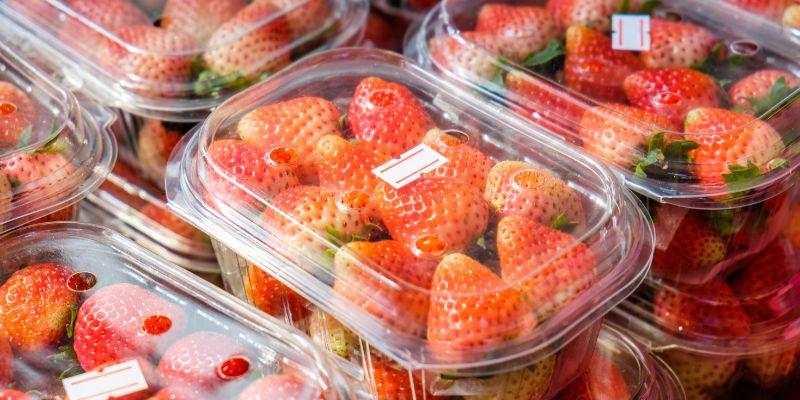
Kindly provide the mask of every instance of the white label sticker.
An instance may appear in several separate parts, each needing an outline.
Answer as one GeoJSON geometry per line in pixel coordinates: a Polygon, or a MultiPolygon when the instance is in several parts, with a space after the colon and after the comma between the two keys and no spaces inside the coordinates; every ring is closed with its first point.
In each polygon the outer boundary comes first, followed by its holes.
{"type": "Polygon", "coordinates": [[[448,162],[447,158],[437,152],[430,147],[424,144],[420,144],[404,153],[398,158],[392,160],[372,170],[374,174],[392,186],[396,189],[401,188],[406,185],[413,182],[425,173],[431,171],[448,162]]]}
{"type": "Polygon", "coordinates": [[[110,366],[98,371],[92,371],[62,380],[68,398],[72,400],[105,400],[111,397],[119,397],[148,389],[148,385],[136,359],[110,366]]]}
{"type": "Polygon", "coordinates": [[[612,49],[619,50],[648,51],[651,45],[650,22],[650,15],[620,14],[614,14],[612,17],[612,49]]]}

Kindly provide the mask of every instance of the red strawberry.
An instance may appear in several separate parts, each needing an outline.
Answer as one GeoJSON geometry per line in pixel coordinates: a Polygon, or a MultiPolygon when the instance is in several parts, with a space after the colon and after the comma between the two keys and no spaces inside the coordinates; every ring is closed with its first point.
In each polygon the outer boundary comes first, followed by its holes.
{"type": "Polygon", "coordinates": [[[676,67],[649,69],[633,73],[624,80],[623,86],[626,96],[632,105],[665,117],[675,124],[680,125],[689,111],[699,107],[718,107],[722,104],[719,95],[720,89],[714,78],[700,72],[688,68],[676,67]]]}
{"type": "Polygon", "coordinates": [[[137,25],[119,29],[115,32],[116,40],[106,39],[99,54],[100,65],[110,74],[132,86],[132,89],[141,95],[155,97],[174,96],[180,93],[182,85],[187,84],[191,75],[192,57],[186,53],[197,46],[192,38],[182,32],[168,30],[146,25],[137,25]]]}
{"type": "Polygon", "coordinates": [[[452,73],[456,76],[474,83],[481,83],[493,80],[502,71],[496,58],[501,54],[501,45],[494,34],[470,31],[464,31],[458,36],[443,35],[435,37],[430,43],[430,53],[433,60],[439,64],[439,68],[452,73]]]}
{"type": "Polygon", "coordinates": [[[679,275],[683,272],[689,272],[709,269],[724,259],[726,255],[726,249],[725,244],[718,232],[709,227],[707,222],[697,214],[691,212],[685,216],[665,250],[656,249],[653,256],[652,271],[659,275],[679,275]]]}
{"type": "Polygon", "coordinates": [[[734,4],[744,9],[757,14],[760,14],[773,19],[780,19],[785,9],[795,2],[793,0],[723,0],[727,2],[734,4]]]}
{"type": "Polygon", "coordinates": [[[785,227],[783,231],[783,235],[788,239],[789,239],[795,249],[800,249],[800,206],[795,206],[791,212],[791,216],[789,222],[785,227]]]}
{"type": "Polygon", "coordinates": [[[371,355],[369,359],[369,364],[374,393],[377,399],[384,400],[434,399],[434,397],[426,391],[423,384],[417,377],[401,367],[393,364],[388,360],[382,357],[371,355]]]}
{"type": "Polygon", "coordinates": [[[537,324],[536,317],[525,300],[524,295],[509,287],[487,267],[462,254],[455,253],[446,256],[437,267],[433,278],[427,336],[430,348],[441,357],[458,359],[457,351],[475,351],[503,343],[529,333],[537,324]]]}
{"type": "Polygon", "coordinates": [[[382,183],[375,190],[374,196],[380,216],[392,237],[401,242],[417,254],[429,254],[437,256],[447,253],[464,251],[485,231],[488,221],[488,207],[481,197],[481,193],[470,186],[454,180],[439,178],[422,178],[399,189],[395,189],[382,183]]]}
{"type": "Polygon", "coordinates": [[[223,76],[230,76],[236,74],[247,79],[255,79],[265,73],[273,73],[286,66],[290,63],[290,52],[288,46],[292,39],[289,27],[285,18],[275,14],[281,12],[270,4],[262,3],[251,3],[222,25],[216,30],[209,40],[207,50],[203,55],[203,59],[211,71],[223,76]],[[252,31],[254,26],[259,27],[252,31]]]}
{"type": "Polygon", "coordinates": [[[510,215],[518,215],[544,225],[551,225],[562,216],[567,222],[582,225],[585,219],[581,196],[564,181],[545,170],[529,163],[517,161],[504,161],[497,164],[489,173],[484,198],[491,206],[498,220],[510,215]]]}
{"type": "MultiPolygon", "coordinates": [[[[264,215],[266,229],[278,235],[289,244],[296,247],[296,251],[309,257],[324,257],[329,253],[330,245],[340,245],[367,235],[377,218],[373,201],[366,192],[354,191],[346,192],[312,186],[300,186],[284,190],[274,198],[264,215]],[[329,243],[322,243],[319,237],[314,235],[328,237],[329,243]]],[[[327,258],[327,262],[333,261],[327,258]]]]}
{"type": "Polygon", "coordinates": [[[641,60],[647,68],[677,67],[691,67],[697,65],[702,65],[709,56],[717,40],[709,31],[697,25],[687,22],[672,21],[658,18],[651,18],[650,32],[651,40],[650,50],[640,53],[641,60]]]}
{"type": "Polygon", "coordinates": [[[327,135],[341,136],[340,123],[341,114],[336,106],[330,101],[316,97],[301,97],[285,101],[264,105],[248,113],[237,123],[237,134],[245,141],[269,149],[276,147],[285,147],[291,149],[297,153],[299,173],[301,179],[308,180],[316,176],[316,169],[314,155],[314,150],[319,140],[327,135]]]}
{"type": "Polygon", "coordinates": [[[418,10],[427,10],[439,3],[439,0],[408,0],[408,5],[412,8],[418,10]]]}
{"type": "Polygon", "coordinates": [[[577,241],[575,237],[552,228],[534,222],[523,217],[513,216],[504,217],[499,223],[497,229],[497,247],[503,281],[513,285],[519,285],[519,289],[527,294],[530,305],[540,321],[548,318],[559,309],[577,297],[594,283],[596,261],[589,247],[577,241]]]}
{"type": "Polygon", "coordinates": [[[520,71],[512,71],[505,75],[505,86],[509,93],[505,95],[517,106],[512,109],[522,116],[562,136],[569,142],[580,145],[580,140],[575,134],[575,125],[580,121],[585,109],[585,101],[576,96],[571,92],[564,89],[556,84],[520,71]]]}
{"type": "Polygon", "coordinates": [[[798,358],[798,349],[796,343],[795,345],[783,346],[782,350],[756,356],[748,357],[745,361],[745,376],[750,380],[762,387],[767,388],[772,388],[785,381],[793,375],[798,358]]]}
{"type": "Polygon", "coordinates": [[[267,199],[290,187],[298,186],[299,182],[294,172],[296,155],[292,150],[281,147],[273,148],[270,152],[264,149],[239,140],[216,140],[210,146],[208,152],[209,171],[208,182],[209,195],[215,196],[224,203],[236,205],[243,203],[258,206],[256,200],[250,195],[234,185],[236,182],[260,197],[267,199]]]}
{"type": "Polygon", "coordinates": [[[32,153],[18,153],[0,160],[0,171],[6,175],[13,187],[19,187],[28,195],[33,195],[74,176],[75,168],[62,154],[54,152],[34,152],[32,153]]]}
{"type": "Polygon", "coordinates": [[[198,45],[203,46],[217,29],[246,5],[245,0],[167,0],[160,23],[161,28],[182,32],[193,38],[198,45]]]}
{"type": "Polygon", "coordinates": [[[394,157],[415,146],[419,143],[427,131],[433,128],[434,124],[423,105],[408,88],[400,84],[385,81],[375,77],[370,77],[361,81],[355,90],[348,112],[348,120],[354,137],[359,140],[376,143],[381,151],[389,156],[394,157]]]}
{"type": "Polygon", "coordinates": [[[167,162],[172,151],[181,138],[181,133],[175,130],[166,128],[161,121],[153,119],[146,119],[138,134],[138,152],[139,166],[147,179],[157,183],[163,184],[167,162]]]}
{"type": "Polygon", "coordinates": [[[320,388],[315,385],[313,380],[302,380],[289,374],[281,374],[279,375],[271,375],[263,377],[247,386],[237,398],[239,400],[271,400],[275,399],[288,400],[323,400],[324,396],[321,392],[320,388]]]}
{"type": "Polygon", "coordinates": [[[563,29],[560,22],[542,7],[528,6],[517,6],[490,3],[482,6],[478,14],[475,31],[496,35],[495,39],[499,42],[502,55],[516,62],[522,62],[530,55],[539,52],[552,40],[557,39],[562,35],[563,29]]]}
{"type": "Polygon", "coordinates": [[[290,321],[295,322],[301,321],[309,315],[310,309],[310,304],[302,297],[285,285],[258,267],[253,264],[249,264],[245,285],[245,292],[248,299],[251,302],[259,309],[274,317],[285,318],[290,321]]]}
{"type": "Polygon", "coordinates": [[[32,265],[16,271],[0,288],[0,336],[5,336],[13,348],[19,353],[27,354],[45,352],[56,346],[65,335],[71,318],[71,307],[75,307],[79,300],[79,295],[67,287],[67,280],[74,272],[62,265],[50,263],[32,265]]]}
{"type": "Polygon", "coordinates": [[[318,140],[314,155],[318,161],[317,168],[320,186],[343,190],[355,190],[368,191],[377,186],[380,180],[371,170],[389,161],[388,157],[377,151],[372,143],[362,142],[354,144],[339,136],[329,135],[318,140]]]}
{"type": "Polygon", "coordinates": [[[647,147],[652,135],[665,131],[672,132],[680,131],[679,126],[662,116],[645,110],[620,104],[609,103],[591,108],[584,114],[580,124],[580,135],[585,150],[607,162],[611,162],[623,168],[629,168],[635,165],[643,155],[643,149],[647,147]]]}
{"type": "Polygon", "coordinates": [[[11,204],[13,196],[12,187],[7,176],[0,172],[0,231],[3,231],[3,223],[5,223],[9,216],[11,212],[11,204]]]}
{"type": "Polygon", "coordinates": [[[800,273],[800,264],[798,264],[796,252],[789,242],[782,240],[777,240],[768,246],[735,275],[731,282],[732,288],[743,301],[744,305],[750,316],[759,321],[773,319],[786,315],[797,306],[797,290],[791,282],[793,278],[800,273]]]}
{"type": "Polygon", "coordinates": [[[243,345],[229,336],[220,333],[199,331],[184,337],[177,341],[165,351],[159,363],[157,370],[162,382],[168,385],[183,387],[193,392],[201,398],[231,381],[249,376],[252,371],[254,359],[243,345]]]}
{"type": "Polygon", "coordinates": [[[469,400],[517,400],[521,399],[536,400],[541,400],[549,390],[553,381],[558,356],[554,354],[535,363],[519,369],[489,377],[471,378],[478,379],[488,392],[481,396],[469,396],[469,400]]]}
{"type": "Polygon", "coordinates": [[[725,338],[742,338],[748,336],[751,332],[748,317],[732,290],[724,280],[714,279],[700,286],[672,287],[662,287],[656,291],[654,302],[654,317],[659,325],[671,332],[679,335],[692,337],[707,336],[713,336],[725,338]]]}
{"type": "Polygon", "coordinates": [[[644,67],[641,61],[630,52],[612,49],[610,38],[598,32],[584,26],[572,26],[566,32],[566,55],[564,69],[564,82],[571,88],[597,101],[624,102],[626,98],[623,89],[623,82],[627,76],[644,67]]]}
{"type": "Polygon", "coordinates": [[[684,130],[688,140],[693,140],[699,143],[700,147],[690,152],[689,156],[693,157],[696,168],[694,172],[701,182],[709,184],[722,183],[723,175],[731,172],[731,166],[746,166],[750,163],[763,170],[767,163],[779,155],[784,149],[781,137],[770,125],[749,115],[717,108],[699,108],[689,112],[686,117],[684,130]]]}
{"type": "Polygon", "coordinates": [[[160,390],[146,400],[192,400],[195,398],[195,394],[191,390],[178,386],[171,386],[160,390]]]}
{"type": "Polygon", "coordinates": [[[90,57],[95,57],[107,36],[101,33],[95,28],[84,22],[88,20],[109,32],[113,32],[122,28],[139,25],[150,25],[150,20],[140,9],[127,0],[73,0],[69,5],[81,18],[68,17],[62,27],[59,36],[61,41],[70,45],[90,57]]]}
{"type": "Polygon", "coordinates": [[[268,3],[285,12],[284,16],[288,23],[293,38],[297,39],[310,32],[326,27],[326,23],[331,23],[327,20],[332,17],[331,3],[327,0],[310,0],[299,2],[296,0],[258,0],[255,2],[268,3]]]}
{"type": "Polygon", "coordinates": [[[565,389],[560,392],[557,399],[566,400],[576,399],[593,400],[617,400],[630,399],[632,395],[625,377],[620,369],[614,363],[595,350],[586,371],[575,380],[565,389]]]}
{"type": "Polygon", "coordinates": [[[789,28],[800,29],[800,4],[795,4],[790,6],[785,9],[782,18],[782,23],[789,28]]]}
{"type": "Polygon", "coordinates": [[[364,47],[383,49],[398,52],[402,52],[402,43],[403,39],[399,32],[406,32],[408,22],[398,18],[392,18],[372,8],[368,16],[363,41],[362,43],[364,47]]]}
{"type": "Polygon", "coordinates": [[[336,279],[334,289],[357,306],[378,318],[397,331],[424,338],[429,305],[429,291],[437,261],[433,258],[417,257],[400,242],[392,240],[376,242],[352,242],[346,245],[336,254],[334,262],[336,279]]]}
{"type": "Polygon", "coordinates": [[[141,209],[141,213],[153,222],[182,237],[195,242],[209,242],[208,236],[184,220],[161,206],[154,204],[148,204],[141,209]]]}
{"type": "Polygon", "coordinates": [[[445,157],[448,161],[443,165],[432,171],[421,175],[425,177],[438,177],[455,179],[474,187],[477,191],[482,191],[485,187],[487,177],[495,162],[476,148],[469,145],[467,135],[457,131],[443,131],[439,129],[431,129],[421,141],[445,157]]]}
{"type": "Polygon", "coordinates": [[[8,389],[0,389],[0,400],[32,400],[34,399],[27,394],[16,390],[8,389]]]}
{"type": "Polygon", "coordinates": [[[758,117],[789,95],[792,90],[800,86],[800,80],[794,74],[779,70],[761,70],[743,78],[730,88],[728,93],[732,104],[739,107],[743,110],[754,111],[758,117]],[[775,87],[782,83],[783,88],[775,87]],[[783,82],[777,83],[781,78],[783,78],[783,82]]]}
{"type": "Polygon", "coordinates": [[[687,353],[675,350],[662,353],[662,357],[676,374],[685,390],[687,399],[696,400],[713,400],[719,398],[718,393],[727,393],[732,379],[736,376],[737,368],[737,358],[710,358],[705,356],[687,353]]]}
{"type": "Polygon", "coordinates": [[[11,346],[6,338],[0,332],[0,386],[7,386],[13,381],[14,369],[14,357],[11,346]]]}
{"type": "Polygon", "coordinates": [[[610,22],[609,17],[618,10],[623,0],[549,0],[547,4],[547,9],[562,22],[564,26],[583,25],[602,31],[608,30],[610,26],[610,22]]]}
{"type": "Polygon", "coordinates": [[[98,290],[80,306],[75,327],[74,348],[81,367],[88,371],[107,363],[117,362],[132,357],[153,357],[166,346],[169,341],[182,332],[186,324],[186,315],[181,308],[148,290],[131,284],[114,284],[98,290]]]}
{"type": "Polygon", "coordinates": [[[6,151],[10,148],[15,148],[19,145],[22,133],[27,129],[33,129],[33,125],[36,120],[36,111],[33,104],[25,93],[14,85],[10,83],[0,81],[0,154],[6,151]]]}

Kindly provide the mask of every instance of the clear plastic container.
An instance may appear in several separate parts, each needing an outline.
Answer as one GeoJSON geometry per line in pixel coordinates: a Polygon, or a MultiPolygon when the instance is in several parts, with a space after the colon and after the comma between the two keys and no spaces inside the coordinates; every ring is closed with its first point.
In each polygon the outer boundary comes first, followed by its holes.
{"type": "MultiPolygon", "coordinates": [[[[800,322],[800,247],[794,246],[789,230],[770,245],[762,253],[743,262],[736,273],[724,279],[719,278],[700,286],[675,285],[655,278],[648,278],[640,290],[611,313],[609,319],[641,340],[649,349],[663,358],[677,374],[686,390],[688,399],[782,399],[795,398],[797,394],[795,384],[800,374],[800,331],[796,328],[800,322]]],[[[800,207],[793,212],[796,219],[800,213],[800,207]]]]}
{"type": "MultiPolygon", "coordinates": [[[[618,7],[573,9],[558,1],[526,0],[502,2],[446,0],[425,17],[416,31],[407,35],[406,54],[430,69],[467,88],[497,106],[510,108],[536,125],[545,128],[556,137],[604,160],[626,179],[628,186],[645,200],[656,225],[657,240],[652,272],[674,281],[697,284],[728,274],[737,261],[759,252],[780,233],[797,184],[797,119],[800,115],[800,66],[794,61],[800,47],[777,35],[756,32],[722,21],[718,2],[687,0],[664,0],[652,10],[639,9],[636,2],[620,2],[630,14],[643,13],[641,27],[648,21],[650,45],[647,51],[619,50],[619,36],[614,41],[604,33],[618,7]]],[[[629,37],[641,31],[628,28],[629,37]]],[[[643,2],[642,7],[652,7],[655,2],[643,2]]]]}
{"type": "Polygon", "coordinates": [[[683,387],[675,374],[664,361],[651,353],[631,337],[607,322],[602,328],[599,334],[596,347],[588,368],[582,375],[555,397],[560,400],[588,399],[641,400],[681,400],[686,399],[683,387]]]}
{"type": "Polygon", "coordinates": [[[749,0],[722,0],[725,17],[735,24],[743,23],[749,28],[758,29],[786,35],[796,42],[800,44],[800,3],[794,0],[753,1],[749,0]],[[748,13],[742,13],[743,9],[748,13]]]}
{"type": "Polygon", "coordinates": [[[182,267],[216,284],[221,284],[219,267],[208,236],[173,214],[166,207],[166,202],[159,190],[137,176],[131,167],[118,160],[112,172],[102,186],[88,196],[81,209],[81,220],[111,228],[121,233],[143,247],[153,252],[167,261],[182,267]]]}
{"type": "Polygon", "coordinates": [[[0,233],[37,221],[73,220],[77,218],[78,202],[103,181],[116,157],[116,145],[109,131],[109,124],[113,122],[113,115],[107,110],[85,102],[80,104],[77,98],[53,81],[43,72],[4,44],[0,42],[0,233]]]}
{"type": "Polygon", "coordinates": [[[372,6],[391,16],[401,17],[407,20],[414,20],[422,16],[425,12],[439,3],[439,0],[372,0],[371,2],[372,6]]]}
{"type": "MultiPolygon", "coordinates": [[[[179,143],[168,168],[167,191],[170,208],[217,240],[217,247],[234,255],[220,260],[224,280],[245,283],[247,259],[356,332],[362,338],[408,370],[466,377],[494,375],[524,367],[552,356],[591,328],[612,306],[632,292],[647,271],[653,245],[652,228],[636,200],[609,171],[595,161],[566,148],[543,135],[526,135],[523,122],[511,113],[483,105],[393,53],[364,49],[346,49],[309,57],[288,70],[229,100],[179,143]],[[429,170],[431,158],[419,159],[419,154],[448,162],[420,177],[395,175],[401,188],[394,189],[370,171],[404,152],[405,168],[429,170]],[[407,199],[409,215],[400,216],[384,202],[407,199]],[[521,233],[533,228],[555,243],[539,243],[521,233]],[[464,305],[462,323],[458,312],[447,317],[449,301],[464,305]],[[537,264],[525,266],[512,248],[527,252],[537,264]],[[489,266],[505,270],[506,283],[489,266]],[[455,327],[459,325],[474,332],[468,336],[455,327]],[[471,311],[476,325],[469,328],[471,311]],[[432,220],[421,215],[430,209],[432,220]]],[[[576,352],[571,359],[576,365],[591,352],[576,352]]],[[[574,376],[552,383],[554,391],[574,376]]],[[[378,170],[388,174],[395,161],[378,170]]],[[[578,372],[567,362],[565,371],[578,372]]]]}
{"type": "Polygon", "coordinates": [[[207,4],[203,1],[181,0],[160,1],[31,0],[23,2],[11,1],[0,3],[0,12],[14,22],[5,29],[28,31],[27,39],[35,42],[39,50],[47,55],[48,61],[79,82],[86,91],[102,99],[103,103],[141,116],[170,121],[197,121],[234,92],[275,72],[311,51],[357,43],[363,31],[368,5],[365,0],[278,0],[250,2],[243,0],[224,1],[207,4]]]}
{"type": "MultiPolygon", "coordinates": [[[[171,264],[165,262],[116,233],[101,227],[72,223],[35,225],[0,237],[0,249],[15,249],[0,260],[1,282],[0,317],[5,334],[3,341],[12,353],[0,353],[0,393],[9,399],[12,384],[15,391],[35,393],[44,398],[66,398],[66,386],[95,393],[144,381],[148,389],[131,393],[134,389],[113,392],[116,398],[144,398],[158,393],[158,398],[249,399],[269,398],[326,399],[354,399],[350,384],[327,356],[302,333],[253,311],[230,296],[171,264]],[[86,371],[102,373],[130,361],[141,371],[140,379],[122,379],[113,384],[91,374],[63,382],[86,371]],[[105,383],[100,387],[85,383],[93,380],[105,383]],[[169,391],[182,395],[167,398],[169,391]]],[[[92,398],[107,398],[109,393],[92,398]]]]}

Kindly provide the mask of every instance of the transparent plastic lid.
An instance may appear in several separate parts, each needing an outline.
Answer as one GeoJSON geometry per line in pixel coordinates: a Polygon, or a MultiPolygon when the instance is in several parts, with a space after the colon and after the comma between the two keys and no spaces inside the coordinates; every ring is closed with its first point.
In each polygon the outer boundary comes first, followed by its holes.
{"type": "Polygon", "coordinates": [[[722,6],[725,11],[725,16],[735,23],[740,22],[745,22],[748,27],[771,31],[777,33],[781,33],[788,36],[797,43],[800,43],[800,3],[794,0],[755,1],[749,0],[722,0],[722,6]],[[743,14],[742,10],[747,11],[743,14]]]}
{"type": "Polygon", "coordinates": [[[152,395],[158,398],[245,399],[284,398],[317,400],[353,398],[348,385],[329,358],[316,348],[305,335],[245,306],[220,290],[212,287],[179,268],[163,261],[112,231],[95,226],[72,223],[36,225],[0,237],[0,248],[16,250],[0,259],[0,331],[0,394],[11,399],[14,392],[35,392],[45,398],[144,398],[152,395]]]}
{"type": "Polygon", "coordinates": [[[49,62],[58,66],[105,102],[140,115],[169,120],[198,120],[230,94],[267,77],[312,51],[357,43],[362,35],[368,7],[367,0],[267,0],[250,2],[245,0],[210,1],[206,0],[171,0],[164,2],[124,0],[32,0],[26,1],[10,0],[0,3],[0,13],[12,19],[15,25],[6,28],[28,30],[28,40],[37,42],[40,49],[48,54],[49,62]]]}
{"type": "Polygon", "coordinates": [[[648,342],[651,349],[660,350],[677,349],[696,354],[716,356],[753,356],[795,349],[800,343],[800,336],[796,327],[800,320],[800,258],[797,253],[798,249],[790,238],[782,236],[759,254],[743,262],[736,272],[727,277],[719,277],[700,286],[678,285],[649,277],[639,290],[616,309],[610,318],[648,342]]]}
{"type": "Polygon", "coordinates": [[[800,47],[778,35],[742,29],[722,18],[718,3],[695,0],[670,0],[659,2],[610,1],[590,3],[535,0],[505,2],[446,0],[426,17],[419,30],[407,38],[406,53],[425,65],[501,104],[612,165],[625,176],[632,189],[656,200],[696,208],[712,209],[751,204],[775,195],[794,183],[798,132],[796,121],[800,116],[800,67],[795,60],[800,47]]]}
{"type": "Polygon", "coordinates": [[[500,109],[486,107],[465,93],[440,81],[398,54],[366,49],[348,49],[315,56],[226,102],[179,144],[168,166],[167,192],[171,209],[321,307],[408,368],[493,369],[504,363],[525,363],[553,353],[604,314],[637,286],[649,267],[654,233],[640,205],[610,172],[595,161],[548,140],[527,135],[522,120],[500,109]]]}
{"type": "Polygon", "coordinates": [[[394,16],[401,16],[408,19],[415,19],[421,17],[425,12],[439,3],[439,0],[372,0],[371,4],[376,8],[387,14],[394,16]]]}
{"type": "Polygon", "coordinates": [[[90,103],[80,104],[74,96],[50,80],[47,75],[0,42],[0,233],[7,231],[73,205],[102,182],[116,156],[116,146],[107,128],[114,118],[107,110],[90,103]]]}
{"type": "Polygon", "coordinates": [[[596,347],[586,371],[558,394],[555,398],[561,400],[586,399],[646,400],[684,400],[686,396],[678,378],[662,360],[652,354],[632,338],[610,324],[606,323],[600,331],[596,347]]]}

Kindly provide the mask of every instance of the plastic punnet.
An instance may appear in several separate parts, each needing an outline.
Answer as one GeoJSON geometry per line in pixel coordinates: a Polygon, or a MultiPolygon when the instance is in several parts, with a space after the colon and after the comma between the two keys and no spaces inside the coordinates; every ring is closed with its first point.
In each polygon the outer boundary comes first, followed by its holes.
{"type": "Polygon", "coordinates": [[[346,49],[312,57],[226,102],[179,144],[168,169],[167,190],[170,207],[240,257],[238,262],[221,262],[224,280],[246,274],[247,259],[349,327],[373,346],[411,371],[447,372],[448,376],[486,376],[514,370],[551,357],[591,327],[610,307],[633,291],[649,265],[652,231],[636,201],[603,166],[543,136],[525,135],[522,120],[500,109],[485,107],[458,89],[441,82],[400,56],[381,51],[346,49]],[[528,235],[533,230],[546,241],[528,235]],[[449,308],[453,301],[464,309],[449,308]]]}

